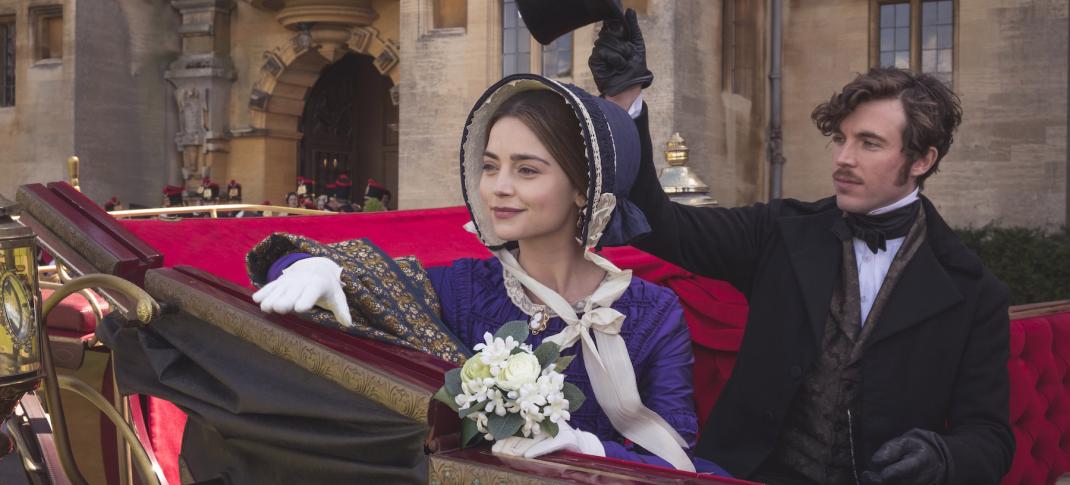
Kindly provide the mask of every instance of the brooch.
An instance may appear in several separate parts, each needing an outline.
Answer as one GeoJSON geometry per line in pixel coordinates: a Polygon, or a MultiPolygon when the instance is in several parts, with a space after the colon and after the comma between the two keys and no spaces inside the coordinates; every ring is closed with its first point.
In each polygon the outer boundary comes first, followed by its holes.
{"type": "Polygon", "coordinates": [[[536,335],[545,330],[547,326],[549,318],[545,311],[536,311],[531,317],[529,321],[529,327],[533,335],[536,335]]]}

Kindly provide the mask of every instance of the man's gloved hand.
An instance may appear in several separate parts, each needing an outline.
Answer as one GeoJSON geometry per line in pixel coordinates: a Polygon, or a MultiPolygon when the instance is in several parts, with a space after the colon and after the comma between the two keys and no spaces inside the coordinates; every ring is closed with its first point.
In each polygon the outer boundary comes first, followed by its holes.
{"type": "Polygon", "coordinates": [[[522,456],[528,458],[535,458],[558,451],[564,450],[599,456],[605,456],[604,448],[598,437],[591,433],[572,428],[564,421],[559,423],[559,430],[557,435],[553,437],[542,434],[535,438],[512,437],[496,441],[492,447],[492,453],[510,456],[522,456]]]}
{"type": "Polygon", "coordinates": [[[608,20],[604,21],[588,62],[596,84],[601,94],[613,97],[631,86],[640,85],[644,88],[650,87],[654,77],[647,67],[645,58],[646,50],[642,34],[637,21],[636,12],[632,9],[628,9],[623,20],[608,20]]]}
{"type": "Polygon", "coordinates": [[[942,437],[933,432],[919,429],[914,429],[901,436],[890,440],[879,448],[872,458],[870,469],[862,474],[861,480],[864,485],[887,485],[900,484],[919,485],[942,484],[946,481],[947,471],[952,465],[951,456],[942,437]]]}
{"type": "Polygon", "coordinates": [[[279,277],[252,295],[253,301],[259,303],[262,311],[280,313],[307,312],[315,305],[332,312],[336,320],[344,326],[352,326],[352,321],[340,277],[342,268],[328,258],[320,257],[310,257],[298,261],[287,267],[279,277]]]}

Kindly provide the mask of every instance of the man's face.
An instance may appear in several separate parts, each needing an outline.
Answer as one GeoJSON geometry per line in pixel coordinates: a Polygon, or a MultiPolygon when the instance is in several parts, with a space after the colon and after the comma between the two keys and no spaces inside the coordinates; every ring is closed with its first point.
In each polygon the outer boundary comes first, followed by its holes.
{"type": "Polygon", "coordinates": [[[835,170],[833,177],[837,206],[844,211],[863,214],[895,202],[913,191],[916,185],[916,175],[907,167],[908,161],[904,153],[902,134],[907,120],[901,101],[896,99],[870,101],[859,104],[854,111],[841,122],[839,132],[832,135],[835,170]]]}

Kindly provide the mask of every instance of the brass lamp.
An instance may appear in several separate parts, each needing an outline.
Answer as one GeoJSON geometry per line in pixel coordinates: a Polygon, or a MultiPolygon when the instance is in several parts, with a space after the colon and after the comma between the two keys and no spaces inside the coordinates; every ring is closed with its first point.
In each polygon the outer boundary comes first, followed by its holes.
{"type": "Polygon", "coordinates": [[[664,155],[669,166],[663,169],[659,176],[659,182],[662,186],[664,191],[672,201],[688,205],[702,207],[719,205],[709,194],[709,187],[686,165],[689,158],[689,149],[680,133],[676,132],[669,139],[664,155]]]}
{"type": "Polygon", "coordinates": [[[71,186],[80,191],[79,172],[79,164],[80,162],[78,157],[73,155],[67,158],[68,176],[68,181],[71,186]]]}
{"type": "Polygon", "coordinates": [[[40,301],[36,263],[37,249],[34,232],[11,218],[18,208],[14,202],[0,196],[0,304],[2,308],[0,312],[0,421],[7,418],[23,395],[37,388],[43,376],[40,342],[40,301]]]}

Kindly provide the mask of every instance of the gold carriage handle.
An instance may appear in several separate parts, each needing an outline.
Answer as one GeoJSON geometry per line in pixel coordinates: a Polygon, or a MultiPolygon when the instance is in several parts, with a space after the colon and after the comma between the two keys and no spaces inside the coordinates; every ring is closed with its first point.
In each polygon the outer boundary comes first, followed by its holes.
{"type": "MultiPolygon", "coordinates": [[[[79,485],[87,483],[77,467],[70,445],[60,394],[61,387],[79,394],[103,412],[116,427],[133,452],[133,462],[144,484],[162,484],[162,479],[154,470],[145,447],[138,439],[128,423],[122,419],[116,408],[94,389],[75,379],[56,374],[46,330],[42,324],[39,336],[44,376],[44,387],[46,402],[52,419],[55,442],[62,466],[72,483],[79,485]]],[[[57,289],[44,303],[40,322],[46,322],[48,314],[67,296],[88,288],[104,288],[116,291],[135,303],[136,318],[147,325],[160,314],[160,308],[156,301],[144,290],[130,282],[116,276],[97,273],[74,278],[57,289]]]]}

